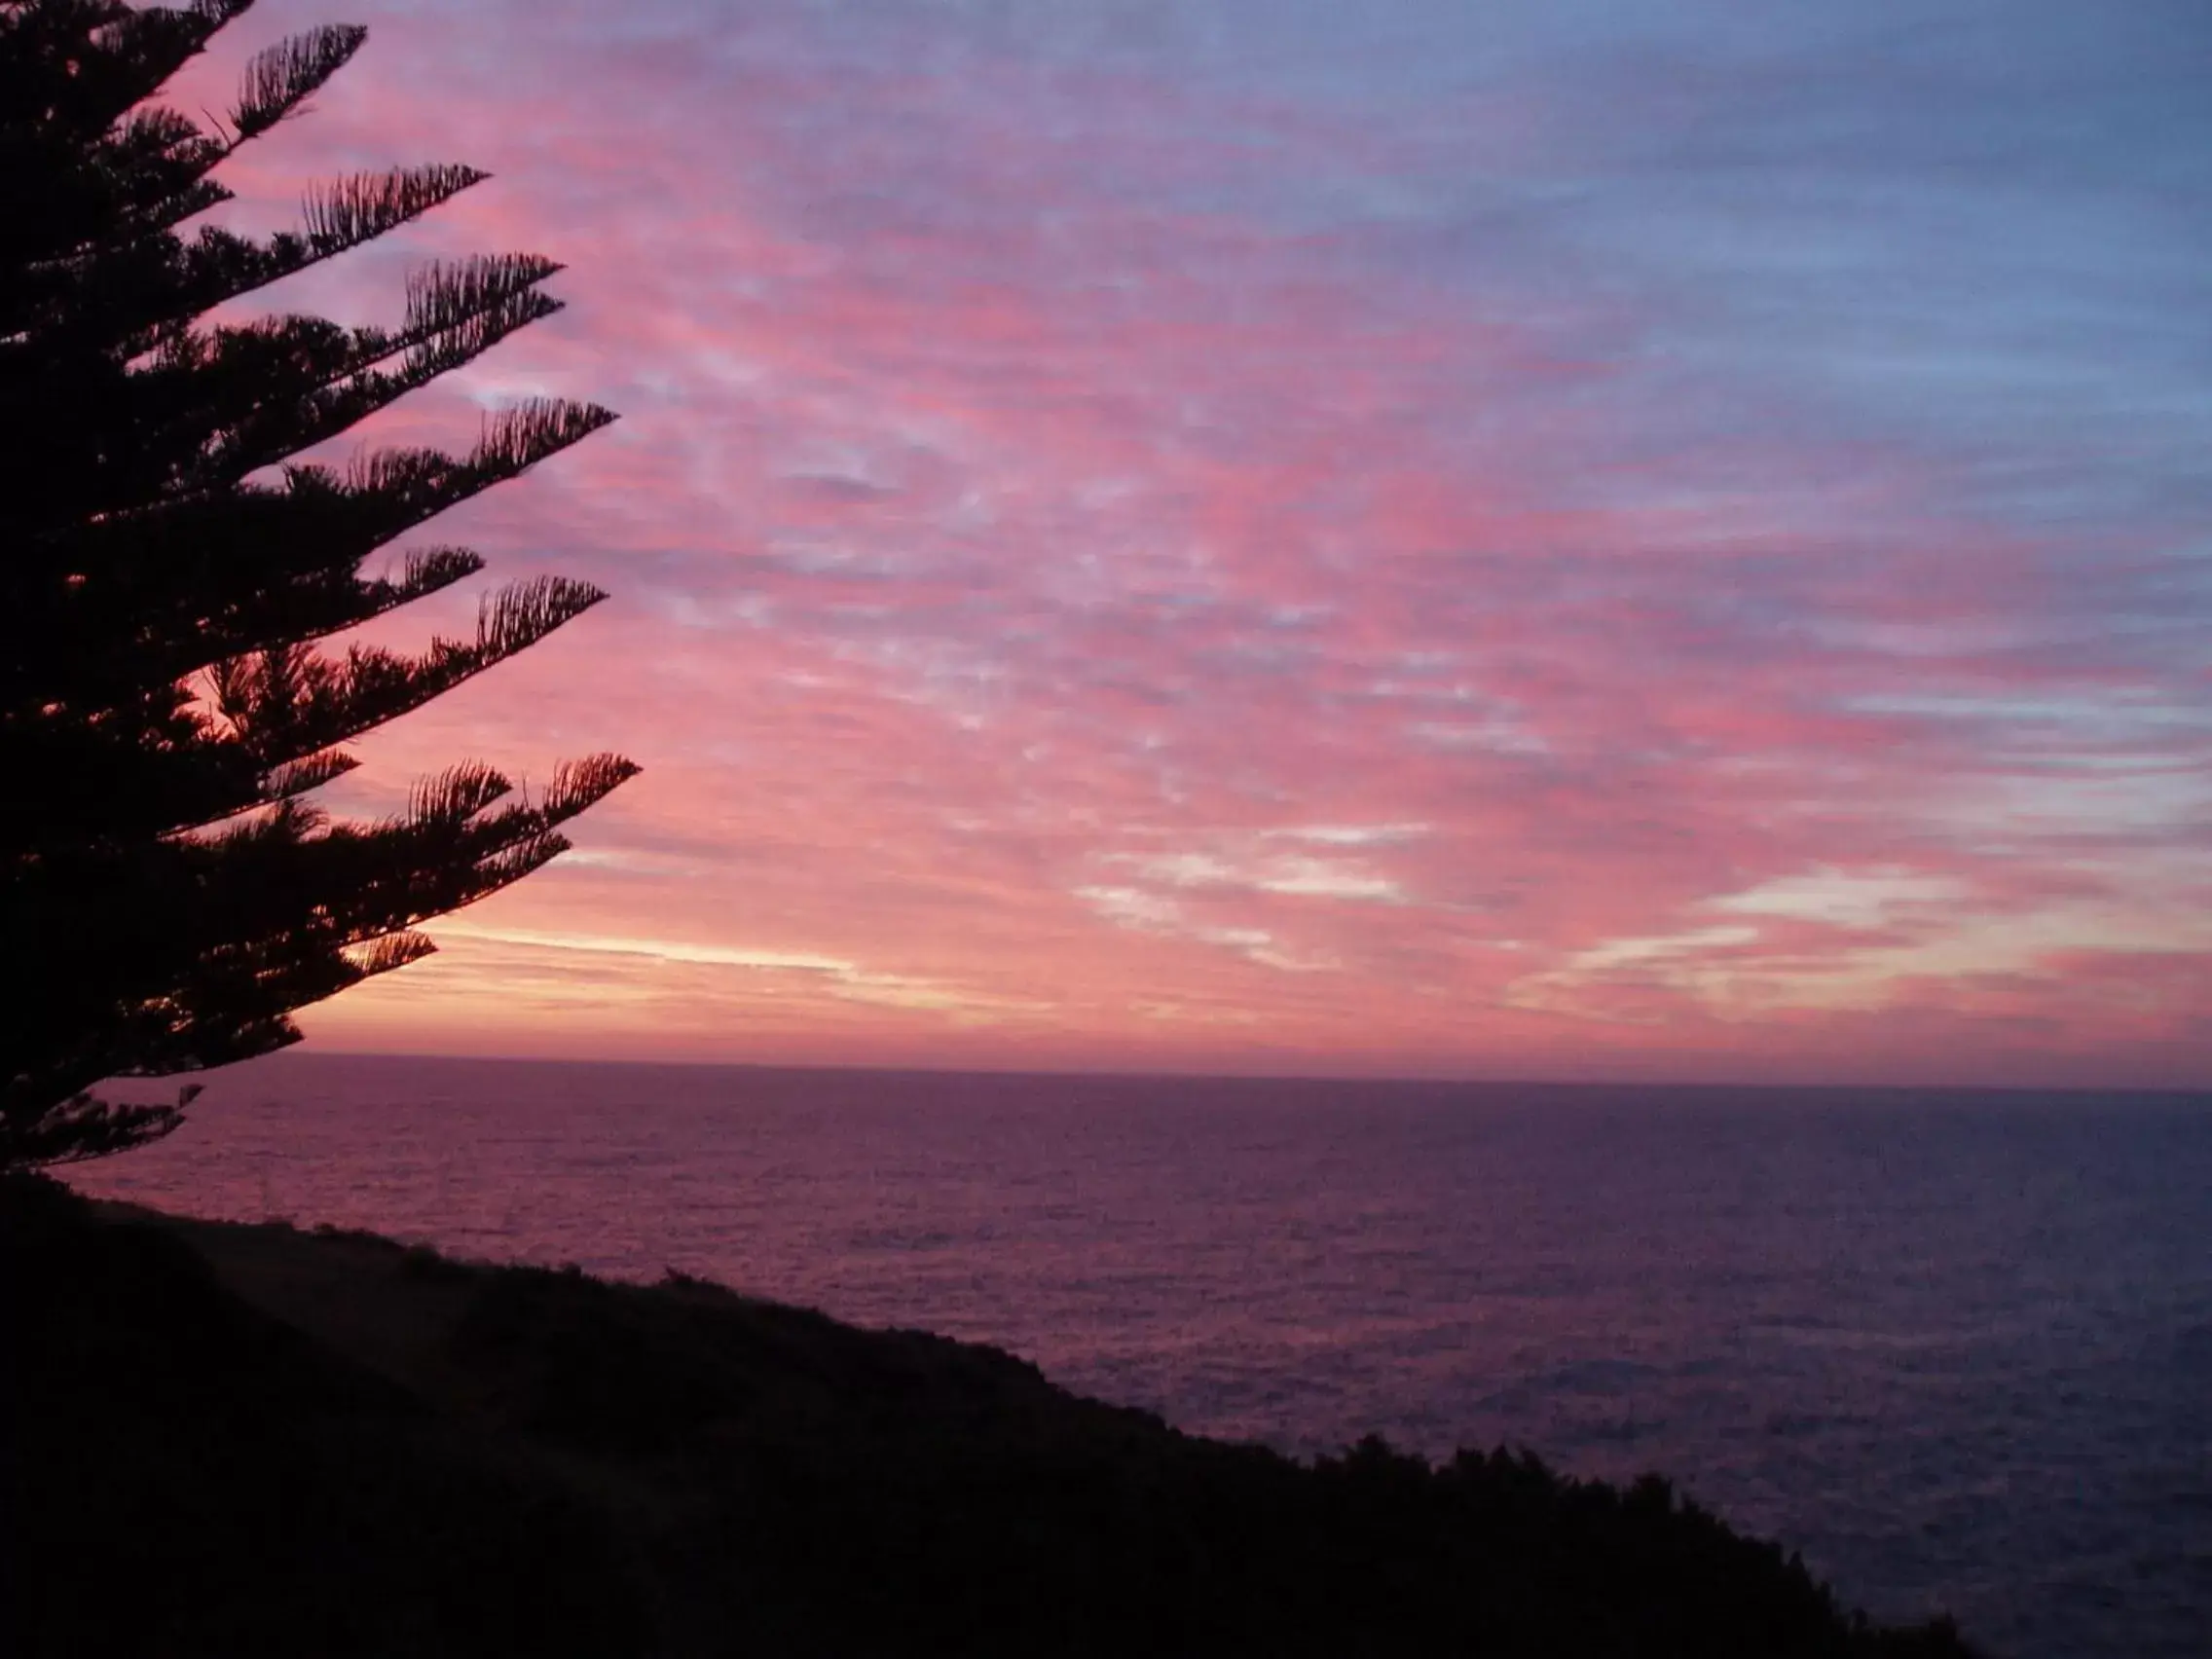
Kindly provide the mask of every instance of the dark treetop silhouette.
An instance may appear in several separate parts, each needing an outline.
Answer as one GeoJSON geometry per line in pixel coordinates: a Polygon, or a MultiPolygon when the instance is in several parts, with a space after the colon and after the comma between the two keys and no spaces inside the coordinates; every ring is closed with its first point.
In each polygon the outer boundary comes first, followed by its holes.
{"type": "Polygon", "coordinates": [[[557,828],[636,772],[613,755],[565,764],[535,799],[473,762],[418,783],[405,815],[373,824],[332,823],[303,797],[356,764],[341,746],[523,648],[606,597],[584,582],[544,575],[499,589],[481,604],[474,639],[434,639],[421,655],[313,643],[472,574],[483,561],[459,546],[416,547],[365,577],[367,557],[437,513],[582,438],[613,418],[597,406],[538,400],[496,416],[466,455],[387,448],[338,469],[288,461],[559,307],[538,286],[560,267],[527,254],[433,265],[411,279],[396,326],[350,329],[308,315],[206,326],[211,309],[385,234],[484,178],[472,168],[439,165],[346,178],[309,194],[301,230],[261,240],[181,223],[229,197],[211,170],[300,107],[362,44],[360,27],[316,27],[254,57],[233,107],[207,130],[148,99],[251,0],[206,0],[173,11],[105,0],[0,0],[0,448],[9,458],[0,520],[0,933],[14,973],[0,1012],[0,1170],[104,1155],[166,1133],[184,1105],[115,1105],[86,1092],[102,1078],[180,1073],[250,1057],[298,1040],[288,1013],[431,950],[413,925],[504,887],[567,847],[557,828]]]}

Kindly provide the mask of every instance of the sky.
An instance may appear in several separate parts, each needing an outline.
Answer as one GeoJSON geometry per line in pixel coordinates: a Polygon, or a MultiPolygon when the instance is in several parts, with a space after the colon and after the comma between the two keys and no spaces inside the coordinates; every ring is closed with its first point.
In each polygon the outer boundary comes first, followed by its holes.
{"type": "MultiPolygon", "coordinates": [[[[273,229],[316,176],[399,163],[465,160],[497,176],[420,225],[256,298],[258,308],[390,320],[410,265],[464,251],[551,253],[566,310],[340,442],[467,441],[484,410],[545,391],[607,402],[622,423],[417,535],[477,546],[496,581],[554,571],[600,581],[614,599],[530,652],[368,740],[333,808],[387,811],[416,775],[469,756],[540,778],[558,756],[617,748],[645,772],[577,825],[573,854],[429,930],[441,954],[306,1014],[316,1049],[688,1059],[1624,1079],[2212,1085],[2212,17],[2198,0],[1871,0],[1860,6],[1564,0],[262,0],[175,89],[182,108],[218,108],[247,51],[317,20],[365,21],[370,43],[306,114],[232,163],[230,223],[273,229]]],[[[473,613],[473,589],[378,624],[412,643],[473,613]]]]}

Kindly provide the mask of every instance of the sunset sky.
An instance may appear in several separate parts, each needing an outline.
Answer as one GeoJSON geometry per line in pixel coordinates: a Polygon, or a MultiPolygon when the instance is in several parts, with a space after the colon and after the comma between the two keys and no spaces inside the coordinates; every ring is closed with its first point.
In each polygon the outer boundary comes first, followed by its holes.
{"type": "MultiPolygon", "coordinates": [[[[646,771],[579,825],[575,853],[515,889],[430,928],[442,954],[306,1014],[313,1047],[515,1054],[1515,1076],[2212,1084],[2212,15],[2199,0],[1924,0],[1896,4],[1211,0],[263,0],[178,87],[179,105],[215,108],[250,49],[323,19],[368,22],[371,41],[312,110],[231,166],[232,223],[274,228],[317,175],[411,161],[470,161],[497,177],[424,223],[254,303],[388,321],[407,267],[436,252],[546,251],[571,308],[345,440],[466,439],[483,408],[544,390],[608,402],[622,424],[430,528],[488,554],[493,580],[554,571],[597,579],[615,599],[522,657],[370,740],[333,807],[384,810],[418,773],[471,756],[539,778],[560,756],[619,748],[646,771]]],[[[473,611],[474,591],[405,610],[382,631],[412,642],[473,611]]]]}

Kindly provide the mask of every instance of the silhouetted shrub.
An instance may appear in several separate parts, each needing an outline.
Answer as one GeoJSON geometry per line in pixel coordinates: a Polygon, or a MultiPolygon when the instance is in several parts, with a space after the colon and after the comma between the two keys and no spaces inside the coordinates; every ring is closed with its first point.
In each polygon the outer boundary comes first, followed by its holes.
{"type": "Polygon", "coordinates": [[[405,1277],[422,1281],[457,1281],[470,1276],[470,1270],[464,1265],[452,1261],[432,1246],[417,1243],[406,1247],[399,1253],[398,1270],[405,1277]]]}

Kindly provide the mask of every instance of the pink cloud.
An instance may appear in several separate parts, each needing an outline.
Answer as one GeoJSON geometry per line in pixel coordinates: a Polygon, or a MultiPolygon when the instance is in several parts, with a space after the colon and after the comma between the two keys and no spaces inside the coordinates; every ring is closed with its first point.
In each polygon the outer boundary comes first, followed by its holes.
{"type": "MultiPolygon", "coordinates": [[[[439,23],[400,11],[309,118],[238,166],[241,222],[266,222],[308,176],[379,159],[467,158],[499,176],[399,242],[271,298],[366,315],[394,301],[400,253],[530,247],[567,257],[570,310],[372,427],[378,440],[453,441],[499,398],[547,389],[619,406],[620,427],[434,527],[492,554],[495,577],[553,567],[602,580],[617,599],[569,633],[374,739],[339,799],[372,810],[416,772],[468,753],[539,773],[560,754],[621,746],[648,770],[581,830],[582,855],[458,919],[439,958],[315,1012],[310,1028],[328,1045],[994,1063],[1187,1064],[1656,1075],[2009,1075],[2023,1051],[2172,1078],[2212,1076],[2212,1040],[2194,1014],[2212,940],[2175,898],[2202,892],[2203,728],[2157,723],[2163,690],[2118,658],[2019,649],[2062,606],[2034,532],[1962,508],[1939,455],[1770,424],[1718,436],[1678,429],[1639,350],[1668,324],[1663,299],[1547,283],[1517,264],[1472,285],[1376,262],[1356,228],[1305,229],[1288,203],[1308,173],[1390,175],[1390,134],[1285,102],[1210,107],[1144,79],[970,61],[957,81],[816,51],[802,15],[763,7],[709,55],[682,41],[601,39],[597,12],[535,9],[527,35],[503,4],[439,23]],[[2140,765],[2142,838],[2172,855],[2149,893],[2041,797],[2047,760],[2140,765]],[[1725,904],[1827,870],[1946,883],[1950,900],[1832,923],[1725,904]]],[[[1541,165],[1548,124],[1519,116],[1481,128],[1493,168],[1541,165]]],[[[436,620],[426,607],[379,628],[405,639],[436,620]]]]}

